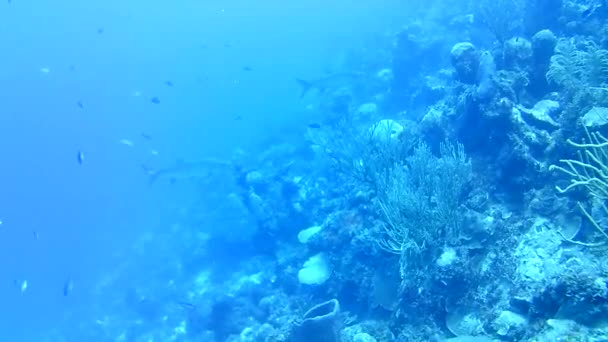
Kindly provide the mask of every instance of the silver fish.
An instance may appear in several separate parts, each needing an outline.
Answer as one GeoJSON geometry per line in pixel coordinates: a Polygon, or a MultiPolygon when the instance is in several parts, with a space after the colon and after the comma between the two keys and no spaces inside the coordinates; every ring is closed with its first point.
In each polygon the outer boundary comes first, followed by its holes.
{"type": "Polygon", "coordinates": [[[64,283],[63,288],[63,295],[66,296],[67,296],[72,292],[74,285],[73,281],[71,277],[68,277],[64,283]]]}
{"type": "Polygon", "coordinates": [[[297,83],[300,85],[301,89],[300,97],[304,96],[310,91],[314,89],[323,92],[328,89],[333,89],[341,87],[352,83],[358,80],[363,80],[364,74],[360,72],[343,72],[339,73],[334,73],[327,75],[315,80],[310,80],[296,79],[297,83]]]}
{"type": "Polygon", "coordinates": [[[209,177],[214,170],[217,170],[218,167],[223,168],[234,168],[233,164],[226,161],[214,159],[207,159],[199,161],[191,162],[179,161],[175,163],[175,165],[162,169],[155,170],[143,164],[141,168],[145,171],[149,178],[150,184],[154,183],[160,179],[167,179],[172,183],[185,179],[199,179],[209,177]]]}

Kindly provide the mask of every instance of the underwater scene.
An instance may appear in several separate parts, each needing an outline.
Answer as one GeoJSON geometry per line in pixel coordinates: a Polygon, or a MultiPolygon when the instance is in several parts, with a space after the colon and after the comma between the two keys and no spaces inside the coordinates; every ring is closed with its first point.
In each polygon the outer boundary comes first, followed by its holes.
{"type": "Polygon", "coordinates": [[[6,0],[0,3],[0,300],[0,342],[488,342],[493,341],[576,342],[608,341],[608,0],[330,0],[204,0],[88,0],[6,0]]]}

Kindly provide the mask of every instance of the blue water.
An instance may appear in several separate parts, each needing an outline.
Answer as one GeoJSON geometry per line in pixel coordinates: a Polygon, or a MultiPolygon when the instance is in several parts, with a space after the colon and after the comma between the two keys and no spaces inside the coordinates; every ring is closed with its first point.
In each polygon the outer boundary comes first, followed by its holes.
{"type": "MultiPolygon", "coordinates": [[[[294,78],[320,74],[340,61],[349,47],[362,46],[369,38],[393,27],[406,12],[396,1],[259,1],[132,1],[6,0],[0,5],[0,194],[0,341],[38,341],[52,330],[67,331],[82,326],[95,326],[94,321],[113,314],[111,301],[122,297],[114,291],[154,285],[137,283],[152,271],[151,261],[139,256],[136,243],[146,236],[166,235],[180,205],[185,205],[198,189],[173,188],[165,185],[151,186],[139,164],[146,163],[159,167],[168,166],[180,159],[195,160],[207,157],[229,158],[238,147],[255,154],[257,146],[272,140],[289,139],[288,133],[308,121],[294,78]],[[71,278],[75,286],[68,296],[63,295],[64,282],[71,278]],[[77,161],[78,150],[85,156],[82,166],[77,161]],[[29,284],[25,292],[19,289],[23,280],[29,284]],[[132,140],[133,146],[121,144],[120,139],[132,140]],[[150,98],[158,96],[160,104],[151,103],[150,98]],[[142,133],[148,134],[152,140],[143,139],[142,133]]],[[[153,262],[161,265],[173,251],[168,249],[153,262]]],[[[160,288],[165,279],[158,279],[160,288]]]]}

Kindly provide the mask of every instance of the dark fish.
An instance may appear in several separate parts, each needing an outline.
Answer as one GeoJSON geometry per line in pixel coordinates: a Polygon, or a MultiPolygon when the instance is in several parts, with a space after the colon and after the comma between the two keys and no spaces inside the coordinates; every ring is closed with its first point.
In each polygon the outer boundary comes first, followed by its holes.
{"type": "Polygon", "coordinates": [[[97,34],[103,34],[105,30],[103,29],[105,28],[99,27],[101,28],[97,28],[97,34]]]}
{"type": "Polygon", "coordinates": [[[159,97],[155,96],[153,97],[152,97],[150,101],[154,104],[160,104],[160,100],[159,97]]]}
{"type": "Polygon", "coordinates": [[[152,139],[151,135],[147,134],[146,132],[142,132],[141,135],[144,139],[148,140],[152,140],[152,139]]]}
{"type": "Polygon", "coordinates": [[[33,231],[33,235],[35,240],[38,241],[39,241],[39,233],[37,231],[33,231]]]}
{"type": "Polygon", "coordinates": [[[237,115],[233,118],[235,121],[239,121],[243,120],[243,119],[242,115],[237,115]]]}
{"type": "Polygon", "coordinates": [[[82,165],[84,161],[84,155],[82,151],[78,151],[77,156],[77,161],[79,165],[82,165]]]}
{"type": "Polygon", "coordinates": [[[596,7],[595,6],[591,6],[589,7],[581,13],[581,17],[586,19],[587,18],[591,16],[595,11],[596,7]]]}
{"type": "Polygon", "coordinates": [[[606,17],[607,13],[606,9],[608,5],[607,1],[603,0],[598,4],[594,4],[588,7],[584,10],[581,14],[582,19],[588,19],[592,17],[602,18],[606,17]]]}
{"type": "Polygon", "coordinates": [[[69,65],[68,69],[71,71],[75,71],[76,69],[77,68],[73,65],[69,65]]]}
{"type": "Polygon", "coordinates": [[[308,127],[314,129],[320,129],[321,127],[322,126],[318,123],[312,123],[308,124],[308,127]]]}
{"type": "Polygon", "coordinates": [[[173,87],[174,85],[175,84],[171,81],[167,81],[163,82],[169,87],[173,87]]]}
{"type": "Polygon", "coordinates": [[[253,68],[249,66],[244,66],[243,68],[243,72],[244,71],[248,72],[253,71],[253,68]]]}
{"type": "Polygon", "coordinates": [[[71,277],[70,277],[64,282],[63,289],[63,294],[64,296],[68,296],[72,291],[74,286],[73,281],[71,277]]]}
{"type": "Polygon", "coordinates": [[[178,301],[178,304],[184,308],[190,310],[195,310],[197,308],[196,305],[193,304],[188,302],[178,301]]]}
{"type": "Polygon", "coordinates": [[[232,48],[233,46],[231,43],[227,42],[225,44],[224,42],[224,47],[227,48],[232,48]]]}
{"type": "Polygon", "coordinates": [[[84,105],[82,101],[77,101],[77,105],[80,109],[84,109],[84,105]]]}

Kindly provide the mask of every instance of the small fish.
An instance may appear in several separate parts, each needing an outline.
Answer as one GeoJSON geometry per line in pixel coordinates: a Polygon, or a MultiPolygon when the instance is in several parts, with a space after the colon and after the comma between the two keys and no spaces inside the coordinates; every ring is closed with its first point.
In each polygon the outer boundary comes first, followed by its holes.
{"type": "Polygon", "coordinates": [[[587,18],[589,17],[595,12],[596,8],[595,6],[591,6],[589,7],[581,13],[581,17],[586,19],[587,18]]]}
{"type": "Polygon", "coordinates": [[[134,145],[133,142],[127,139],[122,139],[118,142],[126,146],[132,147],[134,145]]]}
{"type": "Polygon", "coordinates": [[[253,68],[251,67],[246,65],[246,66],[243,67],[242,70],[248,72],[253,71],[253,68]]]}
{"type": "Polygon", "coordinates": [[[175,86],[173,85],[175,84],[171,81],[166,81],[164,82],[166,86],[171,87],[175,86]]]}
{"type": "Polygon", "coordinates": [[[197,308],[196,305],[193,304],[188,302],[178,301],[178,304],[184,308],[190,310],[195,310],[197,308]]]}
{"type": "Polygon", "coordinates": [[[106,318],[104,319],[99,319],[95,320],[95,323],[96,325],[104,327],[108,325],[108,319],[106,318]]]}
{"type": "Polygon", "coordinates": [[[80,101],[77,101],[77,105],[80,109],[84,109],[84,105],[82,101],[78,100],[80,101]]]}
{"type": "Polygon", "coordinates": [[[76,66],[74,65],[69,65],[68,68],[69,71],[74,71],[76,70],[76,66]]]}
{"type": "Polygon", "coordinates": [[[41,73],[47,74],[50,73],[50,69],[46,67],[43,67],[39,69],[41,73]]]}
{"type": "Polygon", "coordinates": [[[155,156],[159,155],[159,152],[155,150],[151,150],[150,152],[152,156],[153,155],[155,156]]]}
{"type": "Polygon", "coordinates": [[[40,237],[38,232],[36,231],[31,232],[33,233],[33,236],[36,241],[40,241],[39,240],[40,237]]]}
{"type": "Polygon", "coordinates": [[[63,295],[66,296],[67,296],[72,292],[74,284],[72,279],[71,277],[67,277],[69,278],[64,282],[63,289],[63,295]]]}
{"type": "Polygon", "coordinates": [[[154,169],[145,164],[140,164],[140,166],[145,173],[149,176],[153,176],[156,172],[154,169]]]}
{"type": "Polygon", "coordinates": [[[20,286],[21,293],[23,293],[27,290],[28,286],[28,284],[27,280],[23,280],[20,286]]]}
{"type": "Polygon", "coordinates": [[[598,3],[593,4],[585,9],[581,14],[582,19],[588,19],[592,17],[605,18],[607,14],[607,12],[606,8],[608,7],[608,2],[605,0],[603,0],[598,3]]]}
{"type": "Polygon", "coordinates": [[[318,123],[311,123],[307,125],[309,128],[316,129],[320,129],[321,127],[322,126],[318,123]]]}
{"type": "Polygon", "coordinates": [[[77,161],[79,165],[82,165],[84,161],[84,153],[82,151],[78,151],[77,156],[77,161]]]}
{"type": "Polygon", "coordinates": [[[151,135],[147,134],[146,132],[142,132],[141,135],[144,139],[148,140],[152,140],[152,139],[151,135]]]}
{"type": "Polygon", "coordinates": [[[105,31],[106,30],[102,27],[98,28],[97,28],[96,32],[98,33],[96,34],[103,34],[105,31]]]}
{"type": "Polygon", "coordinates": [[[150,101],[154,104],[160,104],[160,100],[159,97],[155,96],[151,98],[150,101]]]}
{"type": "Polygon", "coordinates": [[[227,42],[225,44],[224,42],[224,47],[227,48],[232,48],[233,46],[231,43],[227,42]]]}
{"type": "Polygon", "coordinates": [[[172,166],[162,169],[152,169],[142,164],[143,171],[144,170],[149,178],[149,183],[152,184],[161,179],[167,179],[171,185],[179,180],[204,179],[208,178],[211,170],[221,168],[231,170],[234,166],[231,162],[214,159],[206,159],[194,162],[190,162],[178,161],[172,166]]]}
{"type": "Polygon", "coordinates": [[[236,115],[233,119],[236,121],[241,121],[243,120],[243,116],[241,115],[236,115]]]}
{"type": "Polygon", "coordinates": [[[315,80],[310,80],[296,79],[301,89],[300,98],[304,97],[308,92],[314,89],[322,93],[329,89],[336,89],[340,87],[360,81],[364,79],[364,74],[360,72],[342,72],[338,73],[334,73],[328,74],[322,77],[315,80]]]}

